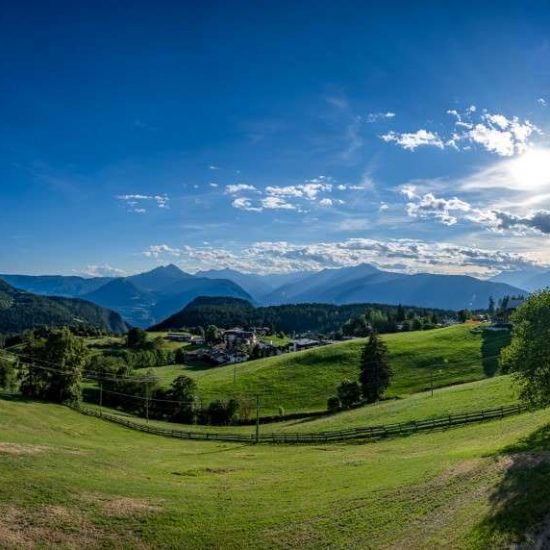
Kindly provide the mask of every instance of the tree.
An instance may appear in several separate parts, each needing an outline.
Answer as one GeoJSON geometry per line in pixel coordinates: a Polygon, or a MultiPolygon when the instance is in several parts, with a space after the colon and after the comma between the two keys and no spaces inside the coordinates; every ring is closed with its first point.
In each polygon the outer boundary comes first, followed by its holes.
{"type": "Polygon", "coordinates": [[[337,396],[343,408],[349,408],[353,405],[359,402],[361,398],[361,388],[357,381],[345,380],[337,387],[337,396]]]}
{"type": "Polygon", "coordinates": [[[338,412],[341,408],[341,404],[340,399],[336,396],[331,396],[327,401],[327,410],[329,413],[333,413],[338,412]]]}
{"type": "Polygon", "coordinates": [[[17,360],[12,360],[12,359],[0,356],[0,389],[3,389],[9,392],[15,391],[17,384],[17,360]]]}
{"type": "Polygon", "coordinates": [[[384,343],[379,339],[377,334],[373,332],[370,337],[362,352],[360,368],[361,370],[359,378],[361,385],[363,396],[368,404],[380,400],[390,383],[393,372],[388,362],[387,355],[387,349],[384,343]]]}
{"type": "Polygon", "coordinates": [[[78,402],[81,397],[81,386],[82,372],[87,361],[87,352],[82,339],[73,335],[67,327],[50,331],[44,340],[35,340],[33,336],[26,339],[24,356],[27,364],[23,370],[21,384],[21,392],[25,395],[60,402],[78,402]]]}
{"type": "Polygon", "coordinates": [[[196,391],[197,387],[195,381],[189,377],[184,375],[180,375],[172,381],[170,388],[166,394],[166,399],[173,402],[169,404],[171,409],[170,416],[172,421],[185,423],[193,423],[195,414],[196,396],[196,391]]]}
{"type": "Polygon", "coordinates": [[[131,349],[142,349],[146,347],[147,341],[147,332],[139,328],[134,328],[129,329],[127,336],[127,347],[131,349]]]}
{"type": "Polygon", "coordinates": [[[501,367],[503,371],[515,373],[515,377],[521,388],[520,395],[523,400],[535,406],[545,406],[550,404],[550,339],[548,335],[548,328],[550,324],[550,289],[533,295],[516,310],[512,316],[513,328],[511,344],[501,352],[501,367]]]}
{"type": "Polygon", "coordinates": [[[237,400],[233,399],[227,400],[229,401],[216,400],[210,403],[206,412],[209,423],[213,425],[227,425],[232,422],[239,408],[239,404],[237,400]]]}
{"type": "Polygon", "coordinates": [[[460,322],[463,323],[470,319],[471,319],[471,313],[470,311],[466,309],[461,309],[463,310],[458,311],[458,317],[460,322]]]}
{"type": "Polygon", "coordinates": [[[495,302],[493,297],[491,296],[490,295],[488,306],[488,311],[491,315],[495,313],[495,302]]]}
{"type": "Polygon", "coordinates": [[[405,319],[405,311],[402,305],[400,304],[399,303],[397,310],[396,316],[396,320],[398,323],[402,323],[405,319]]]}
{"type": "Polygon", "coordinates": [[[220,342],[222,338],[221,333],[217,326],[213,325],[208,325],[205,332],[205,339],[206,343],[212,344],[216,344],[220,342]]]}

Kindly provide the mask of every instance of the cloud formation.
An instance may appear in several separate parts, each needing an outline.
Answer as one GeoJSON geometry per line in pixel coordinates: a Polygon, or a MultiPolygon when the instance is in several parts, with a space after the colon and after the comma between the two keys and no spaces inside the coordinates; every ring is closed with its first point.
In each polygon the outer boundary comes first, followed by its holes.
{"type": "Polygon", "coordinates": [[[249,191],[256,192],[257,190],[255,186],[248,184],[242,183],[237,184],[230,184],[225,187],[225,193],[232,195],[238,194],[242,192],[249,191]]]}
{"type": "Polygon", "coordinates": [[[502,157],[510,157],[525,153],[530,145],[530,140],[533,134],[542,134],[541,130],[527,119],[523,121],[517,116],[509,118],[499,113],[492,113],[484,112],[479,116],[476,106],[472,105],[462,113],[452,108],[446,113],[454,117],[454,130],[446,137],[442,137],[438,133],[423,129],[409,133],[400,133],[392,131],[379,137],[387,143],[392,142],[406,150],[413,151],[422,146],[432,146],[440,149],[451,148],[457,150],[468,150],[477,145],[492,153],[502,157]]]}
{"type": "Polygon", "coordinates": [[[129,212],[142,214],[147,212],[146,205],[153,203],[157,208],[164,209],[168,209],[170,198],[165,194],[148,195],[140,194],[126,194],[116,196],[116,199],[126,204],[129,212]]]}
{"type": "Polygon", "coordinates": [[[248,184],[235,184],[226,186],[224,194],[233,195],[240,195],[231,202],[232,206],[238,209],[251,212],[261,212],[265,210],[284,210],[302,213],[307,212],[306,207],[316,205],[326,208],[346,203],[343,199],[329,196],[334,192],[345,192],[365,190],[366,186],[360,185],[340,184],[334,185],[328,177],[320,176],[300,184],[283,186],[275,185],[266,186],[263,190],[248,184]],[[247,196],[249,192],[254,193],[255,197],[247,196]]]}
{"type": "Polygon", "coordinates": [[[386,142],[394,142],[405,150],[413,151],[419,147],[426,146],[434,146],[443,150],[444,146],[443,141],[437,133],[428,131],[424,129],[421,129],[413,133],[399,133],[392,131],[381,136],[381,139],[386,142]]]}
{"type": "Polygon", "coordinates": [[[80,270],[75,270],[75,273],[88,277],[123,277],[127,275],[126,271],[112,266],[108,264],[104,264],[100,265],[89,265],[84,268],[80,270]]]}
{"type": "Polygon", "coordinates": [[[147,256],[158,259],[177,257],[186,270],[228,267],[246,272],[265,273],[275,273],[355,266],[364,263],[370,263],[384,269],[410,273],[426,271],[440,273],[461,273],[482,276],[490,276],[499,272],[534,265],[533,261],[523,255],[496,250],[490,250],[453,244],[409,239],[392,239],[384,241],[364,238],[354,238],[339,242],[324,242],[305,244],[294,244],[283,241],[254,243],[236,250],[208,246],[200,247],[185,246],[178,249],[165,245],[153,245],[143,253],[147,256]]]}

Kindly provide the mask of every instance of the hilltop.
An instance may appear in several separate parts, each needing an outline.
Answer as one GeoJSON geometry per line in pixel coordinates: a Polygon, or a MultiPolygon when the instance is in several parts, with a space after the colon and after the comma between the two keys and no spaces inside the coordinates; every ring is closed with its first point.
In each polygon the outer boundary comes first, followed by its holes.
{"type": "Polygon", "coordinates": [[[108,332],[121,334],[128,330],[128,326],[118,313],[81,299],[73,299],[58,297],[45,297],[18,290],[0,280],[0,333],[19,333],[27,329],[35,328],[43,326],[93,326],[108,332]]]}

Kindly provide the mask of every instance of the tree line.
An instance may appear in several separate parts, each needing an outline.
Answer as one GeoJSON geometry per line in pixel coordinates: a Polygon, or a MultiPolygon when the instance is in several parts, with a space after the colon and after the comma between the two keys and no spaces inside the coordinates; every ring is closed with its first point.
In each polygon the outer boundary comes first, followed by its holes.
{"type": "Polygon", "coordinates": [[[452,311],[395,305],[377,304],[359,304],[339,305],[310,303],[260,307],[256,308],[247,301],[239,298],[201,297],[188,304],[182,311],[150,330],[169,330],[185,328],[215,326],[226,330],[235,326],[250,327],[267,327],[272,333],[283,332],[287,334],[313,332],[324,335],[345,335],[361,324],[355,321],[367,315],[369,325],[379,332],[393,332],[404,328],[413,330],[432,327],[439,322],[447,318],[456,319],[456,312],[452,311]]]}

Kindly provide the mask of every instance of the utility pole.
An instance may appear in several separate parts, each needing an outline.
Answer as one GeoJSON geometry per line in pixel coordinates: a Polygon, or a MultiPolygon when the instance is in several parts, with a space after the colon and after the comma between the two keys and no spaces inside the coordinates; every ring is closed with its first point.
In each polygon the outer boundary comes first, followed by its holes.
{"type": "Polygon", "coordinates": [[[149,421],[149,380],[147,377],[146,384],[146,404],[145,402],[146,408],[146,422],[148,425],[149,421]]]}
{"type": "Polygon", "coordinates": [[[100,415],[102,415],[103,394],[103,387],[102,380],[99,381],[100,390],[99,403],[100,415]]]}
{"type": "Polygon", "coordinates": [[[255,439],[255,443],[258,443],[259,441],[260,419],[259,415],[260,407],[259,401],[259,397],[257,394],[256,399],[256,424],[255,439]]]}

